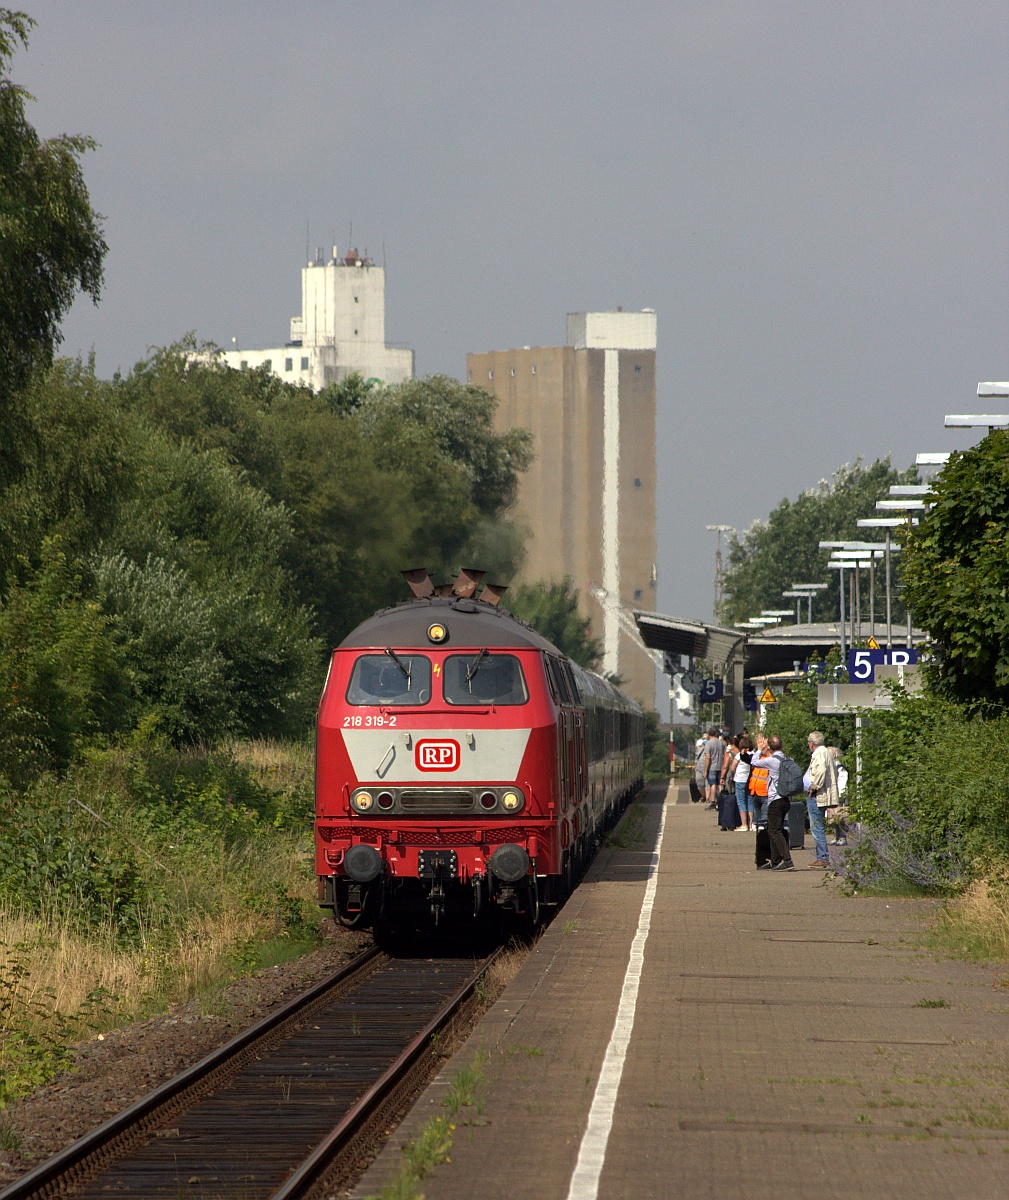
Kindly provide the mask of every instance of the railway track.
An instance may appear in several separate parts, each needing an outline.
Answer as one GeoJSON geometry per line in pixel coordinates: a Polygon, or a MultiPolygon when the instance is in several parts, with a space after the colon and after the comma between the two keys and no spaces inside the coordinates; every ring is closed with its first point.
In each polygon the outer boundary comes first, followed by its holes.
{"type": "Polygon", "coordinates": [[[471,958],[395,959],[371,948],[338,971],[0,1192],[0,1200],[44,1200],[71,1193],[89,1200],[165,1196],[180,1200],[227,1196],[247,1200],[300,1200],[323,1186],[328,1194],[350,1177],[384,1138],[386,1129],[403,1112],[436,1060],[436,1036],[475,1001],[477,984],[496,954],[475,965],[471,958]]]}

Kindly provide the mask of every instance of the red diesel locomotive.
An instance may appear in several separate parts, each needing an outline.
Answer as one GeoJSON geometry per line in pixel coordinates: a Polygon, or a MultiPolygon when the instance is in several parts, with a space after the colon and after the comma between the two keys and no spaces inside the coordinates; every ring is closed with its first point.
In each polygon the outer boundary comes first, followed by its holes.
{"type": "Polygon", "coordinates": [[[595,850],[599,837],[642,783],[642,713],[640,707],[598,675],[580,668],[530,627],[497,605],[505,588],[489,585],[475,598],[482,572],[464,570],[454,585],[435,588],[424,571],[404,572],[415,598],[363,621],[335,650],[319,708],[316,751],[316,861],[320,900],[345,926],[372,925],[378,935],[473,922],[484,913],[509,913],[536,924],[544,907],[559,904],[595,850]]]}

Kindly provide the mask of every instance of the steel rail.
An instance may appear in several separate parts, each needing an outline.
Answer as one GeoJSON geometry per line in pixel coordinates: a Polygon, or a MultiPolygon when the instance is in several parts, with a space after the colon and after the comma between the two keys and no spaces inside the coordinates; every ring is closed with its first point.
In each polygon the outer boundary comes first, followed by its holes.
{"type": "Polygon", "coordinates": [[[265,1017],[193,1065],[186,1069],[24,1175],[0,1192],[0,1200],[23,1200],[61,1190],[58,1185],[61,1176],[70,1175],[93,1154],[97,1153],[191,1086],[226,1064],[240,1053],[334,988],[350,981],[382,952],[373,945],[338,970],[265,1017]]]}
{"type": "Polygon", "coordinates": [[[450,1020],[473,991],[489,967],[504,950],[500,948],[487,957],[380,1077],[343,1117],[331,1132],[272,1195],[269,1200],[295,1200],[308,1194],[331,1167],[341,1151],[362,1127],[436,1035],[450,1020]]]}

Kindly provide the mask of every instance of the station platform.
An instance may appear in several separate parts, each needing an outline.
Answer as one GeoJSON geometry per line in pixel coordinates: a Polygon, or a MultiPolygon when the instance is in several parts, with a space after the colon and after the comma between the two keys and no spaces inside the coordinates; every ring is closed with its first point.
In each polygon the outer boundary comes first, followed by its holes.
{"type": "Polygon", "coordinates": [[[794,850],[795,872],[755,871],[752,834],[720,832],[713,811],[684,802],[686,789],[648,788],[474,1034],[431,1085],[353,1193],[376,1197],[401,1167],[400,1148],[439,1114],[455,1074],[481,1050],[487,1055],[480,1106],[459,1112],[451,1156],[422,1182],[425,1200],[616,1200],[628,1197],[817,1197],[985,1200],[1009,1196],[1009,998],[1002,969],[934,958],[920,943],[933,903],[846,895],[835,879],[809,867],[813,850],[794,850]]]}

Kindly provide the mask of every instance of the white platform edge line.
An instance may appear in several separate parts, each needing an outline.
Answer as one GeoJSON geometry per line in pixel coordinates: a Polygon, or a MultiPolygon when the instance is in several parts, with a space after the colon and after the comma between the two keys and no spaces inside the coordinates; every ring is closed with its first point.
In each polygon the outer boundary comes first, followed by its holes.
{"type": "Polygon", "coordinates": [[[637,1000],[656,889],[667,809],[664,799],[656,843],[653,851],[636,933],[631,948],[614,1025],[604,1058],[566,1200],[596,1200],[626,1056],[634,1025],[637,1000]]]}

